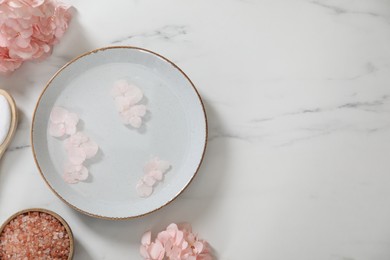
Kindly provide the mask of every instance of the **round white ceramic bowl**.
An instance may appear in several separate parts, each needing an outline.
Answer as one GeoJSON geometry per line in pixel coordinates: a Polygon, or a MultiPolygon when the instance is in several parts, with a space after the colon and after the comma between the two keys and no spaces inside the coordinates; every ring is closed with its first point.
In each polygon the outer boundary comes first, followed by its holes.
{"type": "Polygon", "coordinates": [[[34,157],[40,173],[53,192],[66,203],[75,209],[91,216],[110,219],[123,219],[141,216],[159,209],[173,200],[187,187],[200,167],[205,151],[207,139],[207,123],[205,111],[200,96],[190,79],[174,64],[160,55],[145,49],[123,46],[98,49],[81,55],[64,66],[52,77],[38,100],[32,121],[31,138],[34,157]],[[99,145],[99,151],[96,157],[86,163],[91,175],[86,181],[75,184],[67,184],[62,177],[67,157],[63,145],[63,140],[48,135],[49,117],[52,107],[60,106],[78,114],[81,120],[77,128],[84,132],[99,145]],[[113,83],[119,79],[124,79],[139,86],[145,95],[142,101],[148,108],[145,122],[140,129],[133,129],[122,124],[110,93],[113,83]],[[163,181],[157,184],[152,195],[146,198],[139,197],[135,189],[137,181],[143,176],[143,166],[154,155],[170,162],[172,166],[165,176],[163,181]]]}

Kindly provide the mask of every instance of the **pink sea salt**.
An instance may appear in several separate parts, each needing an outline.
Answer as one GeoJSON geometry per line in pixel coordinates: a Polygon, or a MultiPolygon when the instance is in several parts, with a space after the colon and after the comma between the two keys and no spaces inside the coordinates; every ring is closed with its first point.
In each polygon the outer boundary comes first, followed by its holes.
{"type": "Polygon", "coordinates": [[[0,259],[58,259],[65,260],[69,258],[70,252],[70,238],[63,224],[56,218],[46,213],[40,212],[29,212],[17,216],[6,225],[0,235],[0,259]]]}

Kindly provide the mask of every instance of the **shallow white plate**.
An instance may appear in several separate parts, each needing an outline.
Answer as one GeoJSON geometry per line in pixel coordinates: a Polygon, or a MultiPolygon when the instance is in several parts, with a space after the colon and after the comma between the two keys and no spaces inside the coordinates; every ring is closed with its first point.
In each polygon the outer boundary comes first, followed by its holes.
{"type": "Polygon", "coordinates": [[[205,111],[200,97],[194,86],[187,76],[174,64],[160,55],[147,50],[131,47],[108,47],[87,53],[73,60],[58,71],[48,83],[37,104],[33,119],[31,134],[33,151],[36,163],[43,178],[55,194],[70,206],[88,215],[104,218],[115,219],[131,218],[152,212],[167,204],[179,195],[191,181],[201,164],[206,146],[207,126],[205,111]],[[62,141],[48,134],[49,115],[54,106],[60,106],[78,114],[82,121],[77,126],[99,145],[100,150],[98,154],[88,165],[90,176],[87,181],[76,184],[68,184],[63,181],[62,177],[66,156],[62,141]],[[109,92],[113,84],[117,79],[126,79],[140,87],[144,94],[143,102],[148,108],[147,120],[142,128],[137,130],[122,124],[109,92]],[[147,198],[140,198],[135,189],[137,181],[143,176],[143,166],[153,156],[157,156],[172,163],[172,167],[165,175],[164,180],[157,184],[152,195],[147,198]]]}

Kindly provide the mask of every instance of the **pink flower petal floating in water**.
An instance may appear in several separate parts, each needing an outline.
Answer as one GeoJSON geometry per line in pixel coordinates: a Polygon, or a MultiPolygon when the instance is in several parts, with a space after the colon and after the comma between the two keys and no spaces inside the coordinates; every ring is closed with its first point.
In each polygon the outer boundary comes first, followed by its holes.
{"type": "Polygon", "coordinates": [[[147,197],[151,195],[153,191],[153,187],[148,185],[141,180],[137,183],[136,188],[137,192],[140,197],[147,197]]]}
{"type": "Polygon", "coordinates": [[[142,197],[148,197],[152,194],[154,185],[159,181],[162,181],[163,177],[164,174],[168,171],[171,166],[169,162],[167,161],[162,160],[157,157],[153,157],[149,162],[148,161],[144,167],[144,174],[140,181],[138,182],[136,186],[136,190],[139,196],[142,197]]]}
{"type": "Polygon", "coordinates": [[[129,100],[124,96],[119,96],[115,98],[115,104],[118,111],[118,112],[122,113],[130,109],[130,105],[131,107],[129,100]]]}
{"type": "Polygon", "coordinates": [[[71,135],[75,133],[76,131],[76,127],[79,120],[79,118],[76,113],[71,113],[65,109],[61,107],[54,107],[51,112],[50,116],[49,127],[49,134],[55,137],[61,137],[65,135],[71,135]]]}
{"type": "Polygon", "coordinates": [[[163,179],[163,171],[159,170],[153,170],[149,172],[148,175],[149,175],[155,179],[155,180],[160,181],[163,179]]]}
{"type": "Polygon", "coordinates": [[[183,259],[206,260],[210,260],[214,259],[209,245],[205,240],[199,239],[197,235],[193,233],[190,225],[186,224],[180,227],[174,223],[172,223],[164,230],[158,233],[154,241],[151,238],[151,232],[149,231],[144,234],[141,239],[140,253],[143,258],[148,260],[169,259],[175,259],[179,260],[183,259]]]}
{"type": "Polygon", "coordinates": [[[144,175],[143,179],[142,177],[142,182],[151,187],[155,184],[157,180],[152,176],[148,175],[144,175]]]}
{"type": "Polygon", "coordinates": [[[125,96],[125,94],[129,91],[130,87],[126,80],[119,80],[115,82],[111,90],[111,96],[114,98],[121,96],[125,96]]]}
{"type": "Polygon", "coordinates": [[[142,119],[146,113],[146,106],[138,104],[143,98],[143,94],[141,90],[137,86],[130,84],[125,80],[119,80],[115,82],[111,90],[111,94],[114,99],[116,108],[120,114],[122,121],[125,125],[130,125],[135,128],[141,127],[142,123],[142,119]]]}
{"type": "Polygon", "coordinates": [[[162,160],[159,158],[157,157],[155,157],[153,158],[145,164],[144,169],[144,173],[149,173],[156,170],[157,171],[165,172],[166,171],[171,167],[170,163],[168,161],[162,160]]]}
{"type": "Polygon", "coordinates": [[[68,153],[68,158],[70,162],[71,163],[75,165],[79,165],[83,163],[86,159],[86,154],[84,150],[82,148],[78,147],[72,147],[67,151],[68,153]]]}
{"type": "Polygon", "coordinates": [[[69,163],[65,168],[64,176],[64,180],[68,183],[73,184],[86,179],[88,176],[88,170],[82,165],[84,161],[93,157],[97,154],[99,148],[97,144],[92,140],[88,136],[81,132],[78,132],[64,140],[64,146],[66,151],[68,155],[69,163]]]}
{"type": "Polygon", "coordinates": [[[64,146],[68,156],[69,163],[65,166],[63,178],[67,183],[73,184],[86,179],[88,176],[88,169],[83,164],[85,160],[90,159],[96,155],[99,149],[97,144],[85,134],[81,132],[77,132],[77,124],[79,120],[78,114],[72,113],[61,107],[54,107],[51,112],[49,126],[49,132],[52,136],[59,137],[69,135],[69,137],[64,140],[64,146]]]}
{"type": "Polygon", "coordinates": [[[117,80],[119,81],[115,82],[112,88],[111,93],[112,97],[115,99],[119,97],[125,97],[127,101],[130,106],[134,105],[139,102],[143,98],[143,94],[141,90],[136,86],[132,84],[130,84],[125,80],[117,80]]]}
{"type": "Polygon", "coordinates": [[[88,177],[88,170],[85,166],[81,165],[78,165],[68,164],[65,166],[63,178],[67,183],[72,184],[78,183],[80,181],[86,180],[88,177]]]}
{"type": "Polygon", "coordinates": [[[64,145],[69,157],[70,162],[74,164],[81,164],[87,159],[94,157],[97,153],[99,149],[98,145],[86,135],[82,132],[78,132],[68,138],[64,141],[64,145]]]}
{"type": "Polygon", "coordinates": [[[136,105],[129,108],[129,109],[124,111],[120,113],[123,123],[127,125],[130,125],[135,128],[139,128],[141,126],[142,122],[142,118],[146,113],[146,106],[144,105],[136,105]]]}

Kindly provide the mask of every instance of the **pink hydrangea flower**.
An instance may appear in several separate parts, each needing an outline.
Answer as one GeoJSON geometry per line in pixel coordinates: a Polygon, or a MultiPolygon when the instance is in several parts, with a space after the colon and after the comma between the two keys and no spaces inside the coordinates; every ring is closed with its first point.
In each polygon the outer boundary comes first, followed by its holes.
{"type": "Polygon", "coordinates": [[[111,90],[111,94],[114,99],[116,107],[120,115],[122,120],[125,125],[130,125],[135,128],[139,128],[142,124],[142,119],[146,113],[146,106],[141,104],[136,104],[141,101],[143,97],[143,93],[137,86],[130,84],[124,80],[120,80],[115,82],[111,90]]]}
{"type": "Polygon", "coordinates": [[[89,174],[88,173],[88,169],[82,165],[78,165],[68,164],[65,166],[63,178],[65,181],[66,182],[70,184],[74,184],[87,179],[89,174]]]}
{"type": "Polygon", "coordinates": [[[7,73],[12,72],[18,68],[22,65],[22,60],[15,58],[11,58],[9,55],[9,50],[8,48],[0,47],[0,72],[7,73]]]}
{"type": "Polygon", "coordinates": [[[97,144],[86,135],[82,132],[78,132],[76,133],[65,140],[64,143],[65,148],[68,153],[69,161],[74,165],[80,165],[87,159],[89,159],[93,157],[97,154],[99,148],[97,144]]]}
{"type": "Polygon", "coordinates": [[[51,54],[53,44],[57,43],[67,29],[71,16],[69,9],[70,7],[56,0],[0,0],[0,72],[7,73],[11,72],[18,68],[24,61],[31,60],[42,59],[51,54]]]}
{"type": "Polygon", "coordinates": [[[165,230],[157,234],[156,240],[152,242],[150,230],[144,234],[141,240],[140,253],[143,258],[147,260],[160,260],[164,259],[177,260],[210,260],[214,259],[211,253],[210,247],[206,241],[198,238],[198,236],[192,232],[192,228],[188,223],[180,227],[172,222],[165,230]]]}
{"type": "Polygon", "coordinates": [[[144,174],[142,178],[137,182],[136,186],[136,190],[139,196],[142,197],[148,197],[152,194],[153,190],[153,186],[155,185],[157,181],[162,181],[163,177],[164,174],[168,171],[171,166],[169,162],[161,159],[157,157],[153,157],[149,162],[148,161],[144,167],[144,174]]]}
{"type": "Polygon", "coordinates": [[[79,120],[79,118],[77,114],[73,113],[71,113],[65,109],[60,107],[54,107],[51,112],[50,116],[49,129],[49,134],[55,137],[61,137],[65,135],[72,135],[76,133],[76,126],[79,120]]]}

